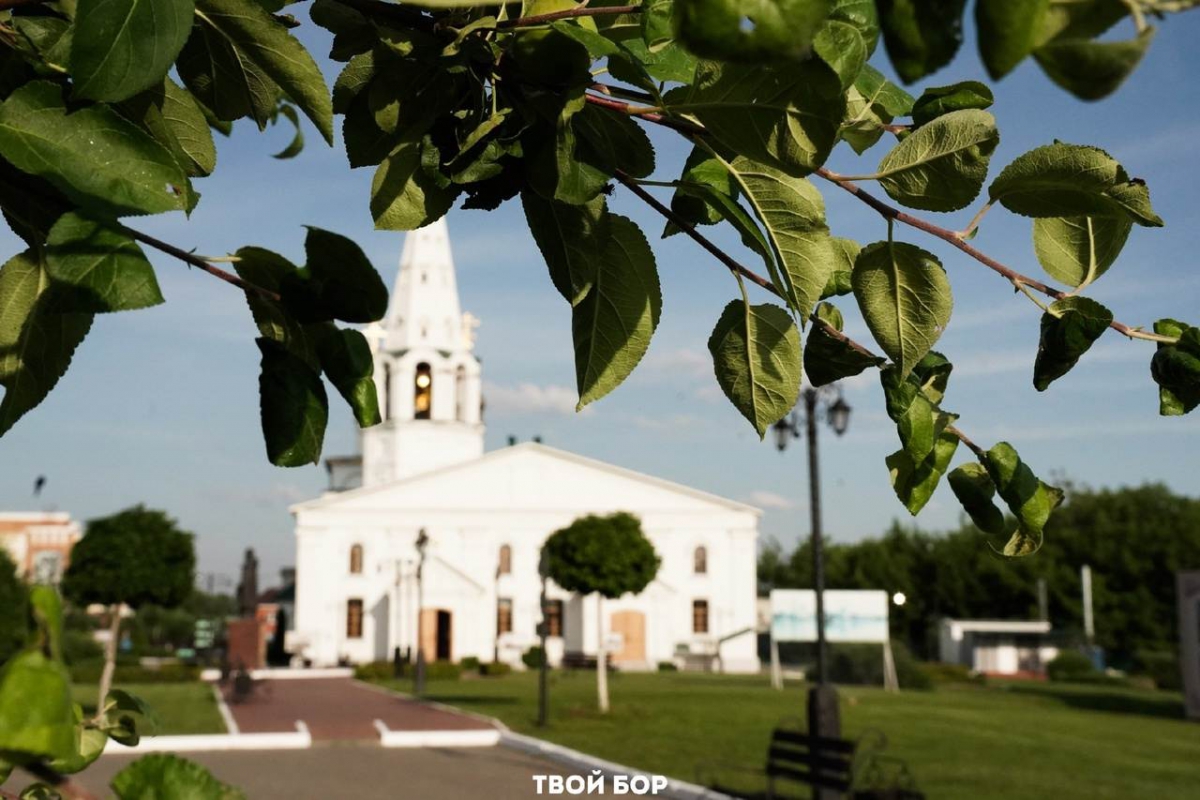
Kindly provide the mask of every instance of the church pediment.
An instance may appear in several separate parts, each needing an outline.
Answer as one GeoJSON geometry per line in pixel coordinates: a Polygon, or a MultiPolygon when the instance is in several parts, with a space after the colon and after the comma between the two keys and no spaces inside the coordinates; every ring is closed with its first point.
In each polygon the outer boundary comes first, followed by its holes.
{"type": "Polygon", "coordinates": [[[294,514],[315,511],[369,512],[394,509],[455,510],[528,510],[541,512],[572,511],[587,507],[599,513],[624,509],[670,513],[700,513],[708,510],[760,514],[757,508],[679,484],[536,443],[526,443],[489,452],[480,458],[389,483],[329,495],[291,507],[294,514]]]}

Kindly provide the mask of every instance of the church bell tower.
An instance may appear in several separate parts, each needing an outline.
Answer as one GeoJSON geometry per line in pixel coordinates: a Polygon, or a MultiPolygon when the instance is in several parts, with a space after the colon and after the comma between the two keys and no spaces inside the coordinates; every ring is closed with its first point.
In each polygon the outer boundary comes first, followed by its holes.
{"type": "Polygon", "coordinates": [[[475,317],[461,312],[447,225],[444,218],[406,236],[388,313],[382,324],[374,323],[363,332],[372,348],[382,423],[362,431],[362,483],[366,486],[379,485],[482,456],[483,450],[481,367],[473,352],[475,317]]]}

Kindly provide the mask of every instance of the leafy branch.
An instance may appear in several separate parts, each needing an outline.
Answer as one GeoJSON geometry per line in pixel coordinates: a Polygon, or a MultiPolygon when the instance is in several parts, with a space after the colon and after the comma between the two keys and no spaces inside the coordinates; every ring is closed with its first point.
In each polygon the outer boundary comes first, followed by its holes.
{"type": "Polygon", "coordinates": [[[553,12],[538,14],[507,20],[501,20],[496,25],[497,30],[505,30],[540,25],[560,20],[613,15],[640,14],[643,10],[642,6],[636,5],[610,6],[591,8],[586,5],[581,5],[577,7],[553,12]]]}

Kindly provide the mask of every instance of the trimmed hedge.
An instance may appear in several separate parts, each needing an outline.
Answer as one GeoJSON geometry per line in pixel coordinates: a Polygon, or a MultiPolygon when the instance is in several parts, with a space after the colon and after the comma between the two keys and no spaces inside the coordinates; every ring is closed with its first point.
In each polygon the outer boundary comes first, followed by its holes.
{"type": "Polygon", "coordinates": [[[1099,678],[1100,674],[1089,657],[1080,652],[1072,650],[1066,650],[1059,653],[1047,666],[1047,677],[1053,681],[1094,681],[1099,678]]]}
{"type": "Polygon", "coordinates": [[[499,677],[507,675],[512,672],[512,666],[504,662],[487,662],[479,665],[479,674],[488,677],[499,677]]]}

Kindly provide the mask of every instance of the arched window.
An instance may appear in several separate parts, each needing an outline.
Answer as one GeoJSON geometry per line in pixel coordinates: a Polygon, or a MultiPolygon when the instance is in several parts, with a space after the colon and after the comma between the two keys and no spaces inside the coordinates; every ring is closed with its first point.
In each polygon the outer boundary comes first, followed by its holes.
{"type": "Polygon", "coordinates": [[[417,365],[414,383],[414,419],[431,419],[432,395],[432,372],[429,364],[422,362],[417,365]]]}
{"type": "Polygon", "coordinates": [[[511,548],[509,544],[505,544],[500,547],[499,553],[498,570],[498,574],[511,574],[511,548]]]}
{"type": "Polygon", "coordinates": [[[464,366],[461,365],[457,368],[455,377],[456,407],[456,419],[459,421],[465,421],[466,409],[466,371],[464,366]]]}
{"type": "Polygon", "coordinates": [[[705,547],[699,545],[694,552],[694,574],[707,574],[707,551],[705,547]]]}
{"type": "Polygon", "coordinates": [[[390,402],[391,380],[391,368],[389,363],[385,363],[383,367],[382,390],[380,399],[382,404],[382,416],[385,421],[391,419],[391,406],[390,402]]]}
{"type": "Polygon", "coordinates": [[[349,571],[353,574],[361,574],[363,570],[363,549],[361,544],[353,544],[350,550],[350,558],[349,571]]]}

